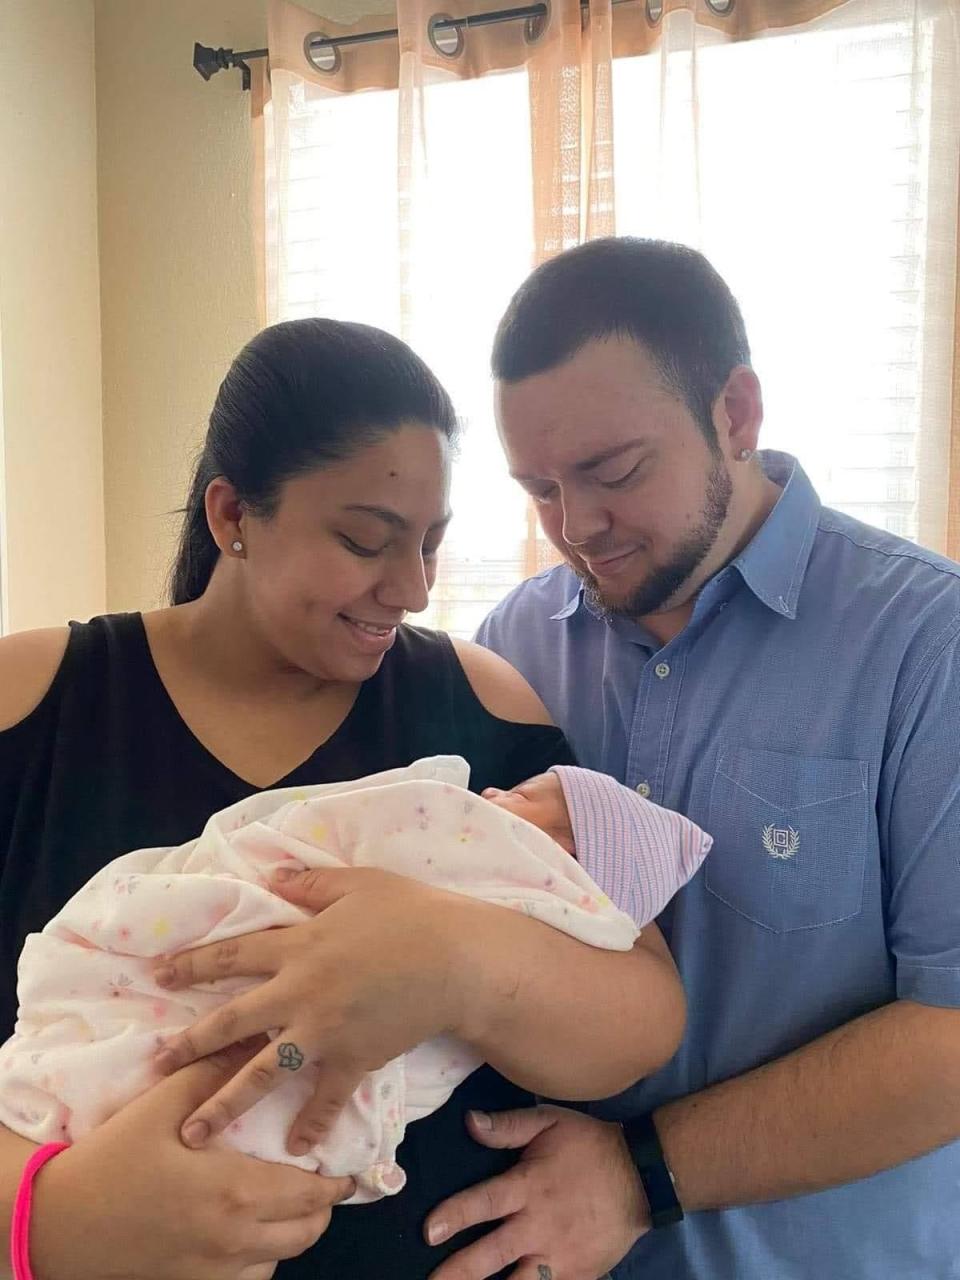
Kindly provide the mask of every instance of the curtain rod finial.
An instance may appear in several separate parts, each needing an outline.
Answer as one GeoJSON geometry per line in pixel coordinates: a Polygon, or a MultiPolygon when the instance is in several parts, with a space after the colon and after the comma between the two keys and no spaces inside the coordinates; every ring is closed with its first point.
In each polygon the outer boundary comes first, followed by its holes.
{"type": "Polygon", "coordinates": [[[193,66],[206,82],[220,70],[229,68],[232,64],[232,57],[233,51],[221,48],[217,49],[201,45],[197,41],[194,46],[193,66]]]}

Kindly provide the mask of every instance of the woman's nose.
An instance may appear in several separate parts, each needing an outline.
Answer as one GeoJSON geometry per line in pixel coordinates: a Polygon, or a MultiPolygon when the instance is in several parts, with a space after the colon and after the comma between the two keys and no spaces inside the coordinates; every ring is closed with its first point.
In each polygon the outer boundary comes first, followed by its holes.
{"type": "Polygon", "coordinates": [[[408,613],[419,613],[426,609],[429,602],[429,589],[424,561],[420,555],[415,560],[396,566],[381,583],[376,593],[379,602],[386,607],[403,610],[408,613]]]}

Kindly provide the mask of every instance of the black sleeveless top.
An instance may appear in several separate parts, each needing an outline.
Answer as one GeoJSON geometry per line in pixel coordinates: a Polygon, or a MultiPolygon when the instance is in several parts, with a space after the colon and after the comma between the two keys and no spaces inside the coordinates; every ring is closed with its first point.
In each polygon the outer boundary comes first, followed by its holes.
{"type": "MultiPolygon", "coordinates": [[[[199,743],[177,712],[155,669],[140,614],[101,617],[87,624],[73,624],[65,658],[45,698],[23,722],[0,734],[0,1043],[12,1034],[16,1012],[16,963],[27,933],[40,929],[97,870],[120,854],[138,848],[180,844],[198,835],[211,814],[255,792],[199,743]]],[[[376,675],[362,686],[352,710],[327,742],[276,786],[290,786],[348,780],[436,754],[461,754],[471,764],[471,788],[508,787],[557,763],[573,762],[561,733],[553,727],[508,723],[488,713],[475,696],[447,636],[404,625],[376,675]]],[[[335,1210],[330,1229],[312,1250],[278,1267],[279,1280],[423,1280],[444,1258],[480,1233],[466,1233],[455,1242],[432,1249],[422,1242],[424,1215],[451,1194],[506,1169],[514,1154],[489,1151],[472,1142],[463,1125],[467,1108],[494,1110],[531,1104],[532,1097],[485,1066],[466,1080],[441,1110],[411,1126],[398,1158],[409,1179],[403,1193],[378,1203],[335,1210]]]]}

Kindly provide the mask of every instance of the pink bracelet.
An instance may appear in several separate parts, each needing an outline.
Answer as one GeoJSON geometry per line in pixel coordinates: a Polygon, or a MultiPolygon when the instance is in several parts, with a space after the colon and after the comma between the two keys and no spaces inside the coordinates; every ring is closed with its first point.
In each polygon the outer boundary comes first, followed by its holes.
{"type": "Polygon", "coordinates": [[[14,1280],[34,1280],[29,1258],[29,1233],[34,1179],[41,1168],[52,1158],[67,1148],[70,1144],[53,1142],[40,1147],[29,1159],[24,1169],[14,1203],[10,1231],[10,1255],[14,1280]]]}

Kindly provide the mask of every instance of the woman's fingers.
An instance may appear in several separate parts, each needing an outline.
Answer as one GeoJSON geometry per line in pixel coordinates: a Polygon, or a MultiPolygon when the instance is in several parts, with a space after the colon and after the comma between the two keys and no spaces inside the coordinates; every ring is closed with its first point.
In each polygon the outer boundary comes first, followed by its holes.
{"type": "Polygon", "coordinates": [[[158,960],[154,968],[154,981],[165,989],[176,990],[229,977],[273,975],[279,966],[284,929],[264,931],[228,939],[158,960]]]}
{"type": "MultiPolygon", "coordinates": [[[[220,1133],[290,1076],[298,1073],[309,1062],[306,1046],[296,1038],[296,1032],[282,1034],[258,1054],[215,1094],[192,1113],[181,1127],[181,1138],[187,1147],[198,1148],[206,1145],[210,1138],[220,1133]]],[[[196,1036],[197,1028],[193,1028],[188,1034],[193,1040],[196,1036]]]]}
{"type": "Polygon", "coordinates": [[[364,1072],[358,1066],[318,1063],[319,1074],[314,1094],[298,1115],[290,1131],[288,1139],[288,1149],[292,1155],[302,1155],[327,1138],[338,1116],[362,1082],[364,1072]]]}
{"type": "Polygon", "coordinates": [[[265,1195],[257,1201],[257,1218],[262,1223],[281,1223],[315,1216],[331,1208],[352,1196],[357,1188],[353,1177],[328,1177],[321,1175],[308,1175],[310,1182],[304,1187],[304,1171],[288,1166],[283,1166],[289,1174],[288,1180],[279,1175],[271,1180],[269,1196],[265,1195]]]}
{"type": "Polygon", "coordinates": [[[311,1247],[319,1239],[329,1226],[331,1210],[325,1209],[312,1216],[283,1223],[262,1224],[258,1229],[254,1256],[265,1263],[297,1257],[311,1247]]]}
{"type": "Polygon", "coordinates": [[[163,1074],[169,1075],[185,1066],[218,1052],[232,1045],[247,1045],[276,1025],[276,1018],[265,1005],[267,985],[235,998],[211,1012],[185,1031],[170,1037],[155,1056],[155,1068],[163,1074]]]}

